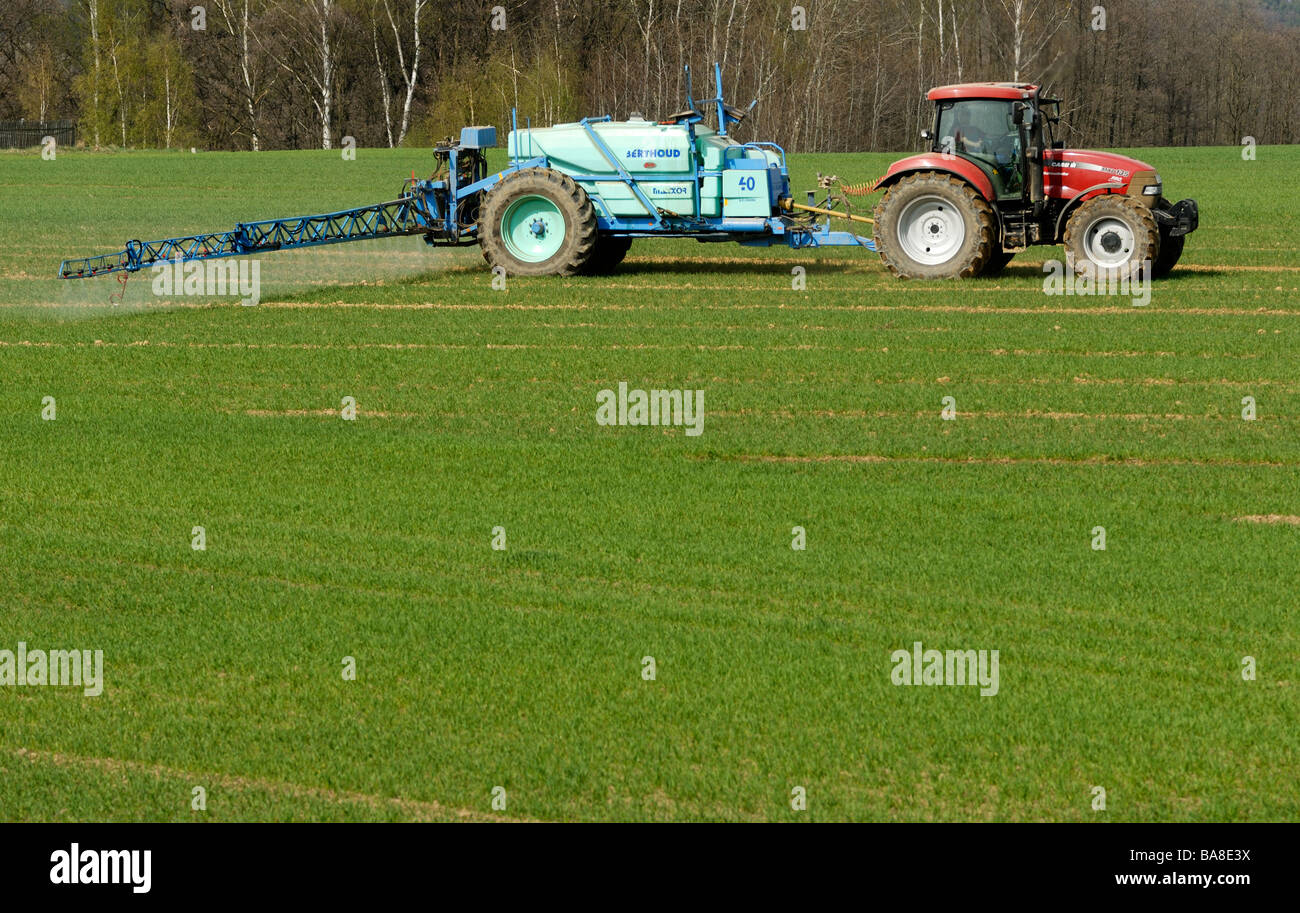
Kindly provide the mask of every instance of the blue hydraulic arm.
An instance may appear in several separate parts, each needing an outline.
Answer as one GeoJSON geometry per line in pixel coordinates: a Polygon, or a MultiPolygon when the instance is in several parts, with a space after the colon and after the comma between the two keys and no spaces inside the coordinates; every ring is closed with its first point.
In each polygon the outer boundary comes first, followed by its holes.
{"type": "Polygon", "coordinates": [[[84,278],[122,271],[133,272],[163,261],[203,260],[320,245],[419,234],[441,228],[444,223],[431,212],[429,198],[417,184],[417,189],[395,200],[337,212],[237,224],[233,231],[200,234],[156,241],[128,241],[124,250],[112,254],[62,261],[59,278],[84,278]]]}

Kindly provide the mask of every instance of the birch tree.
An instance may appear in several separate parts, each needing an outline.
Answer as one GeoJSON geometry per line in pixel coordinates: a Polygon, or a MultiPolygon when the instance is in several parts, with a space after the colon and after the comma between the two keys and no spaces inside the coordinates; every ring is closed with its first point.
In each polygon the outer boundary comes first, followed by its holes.
{"type": "MultiPolygon", "coordinates": [[[[421,51],[421,36],[420,23],[422,10],[427,4],[429,0],[411,0],[407,19],[411,24],[411,51],[409,69],[403,46],[403,37],[388,0],[383,0],[383,4],[394,38],[398,61],[398,68],[406,88],[399,130],[396,145],[401,145],[408,133],[412,103],[418,83],[421,51]]],[[[390,146],[393,145],[390,131],[390,146]]]]}
{"type": "Polygon", "coordinates": [[[321,148],[327,150],[333,148],[333,119],[336,72],[335,20],[336,0],[291,0],[278,6],[288,27],[288,46],[278,48],[274,53],[277,64],[296,83],[300,85],[309,98],[316,112],[320,128],[321,148]]]}
{"type": "Polygon", "coordinates": [[[91,42],[92,69],[89,75],[92,99],[91,115],[94,143],[97,149],[101,144],[100,124],[101,116],[100,94],[101,58],[99,0],[87,0],[91,42]]]}
{"type": "Polygon", "coordinates": [[[259,59],[254,53],[257,42],[254,31],[257,20],[251,0],[216,0],[216,6],[222,26],[236,45],[236,60],[242,105],[247,118],[247,126],[252,152],[261,151],[261,142],[259,127],[260,106],[273,80],[264,81],[259,59]]]}
{"type": "Polygon", "coordinates": [[[1056,10],[1044,9],[1044,0],[998,0],[1011,26],[1011,60],[1013,72],[1012,79],[1018,82],[1022,79],[1022,72],[1035,63],[1068,18],[1066,14],[1073,5],[1073,0],[1059,3],[1056,10]],[[1040,20],[1050,17],[1051,21],[1045,23],[1040,20]]]}

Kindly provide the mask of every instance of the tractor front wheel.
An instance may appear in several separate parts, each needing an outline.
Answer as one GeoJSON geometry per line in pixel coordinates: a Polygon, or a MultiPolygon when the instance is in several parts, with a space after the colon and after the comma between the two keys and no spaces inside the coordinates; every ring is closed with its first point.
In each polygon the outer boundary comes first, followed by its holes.
{"type": "Polygon", "coordinates": [[[1115,194],[1105,194],[1086,201],[1075,210],[1067,222],[1063,240],[1068,268],[1078,272],[1090,272],[1097,277],[1112,276],[1137,279],[1157,261],[1160,249],[1160,237],[1156,221],[1149,208],[1131,197],[1115,194]]]}
{"type": "Polygon", "coordinates": [[[1184,249],[1185,235],[1171,236],[1163,228],[1160,232],[1159,252],[1153,267],[1153,278],[1163,278],[1169,274],[1178,262],[1184,249]]]}
{"type": "Polygon", "coordinates": [[[904,177],[888,189],[875,210],[875,243],[882,260],[892,273],[903,278],[928,279],[968,278],[979,275],[992,255],[994,247],[994,214],[988,203],[971,185],[951,175],[939,172],[919,172],[904,177]]]}
{"type": "Polygon", "coordinates": [[[480,214],[478,232],[484,257],[493,268],[500,267],[511,276],[574,275],[587,265],[597,242],[597,226],[595,210],[586,192],[566,175],[550,169],[532,168],[517,172],[503,179],[488,193],[480,214]]]}

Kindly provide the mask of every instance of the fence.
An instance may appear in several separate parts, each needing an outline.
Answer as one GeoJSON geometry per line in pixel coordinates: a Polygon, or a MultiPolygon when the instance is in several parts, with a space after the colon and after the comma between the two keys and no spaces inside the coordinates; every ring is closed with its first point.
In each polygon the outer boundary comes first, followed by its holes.
{"type": "Polygon", "coordinates": [[[40,146],[45,136],[53,136],[58,146],[74,146],[76,139],[76,123],[70,120],[59,120],[50,122],[20,121],[0,121],[0,148],[20,148],[40,146]]]}

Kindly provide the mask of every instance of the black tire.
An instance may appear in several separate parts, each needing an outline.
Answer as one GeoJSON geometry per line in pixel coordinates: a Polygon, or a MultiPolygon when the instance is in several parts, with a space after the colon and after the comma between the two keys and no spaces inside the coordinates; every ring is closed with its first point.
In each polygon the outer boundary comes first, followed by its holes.
{"type": "Polygon", "coordinates": [[[998,250],[998,245],[995,244],[992,252],[982,271],[981,275],[986,276],[994,276],[1001,272],[1010,262],[1016,254],[1013,252],[998,250]]]}
{"type": "Polygon", "coordinates": [[[1118,194],[1107,194],[1085,201],[1073,212],[1067,222],[1063,241],[1068,267],[1076,272],[1092,271],[1094,276],[1103,277],[1109,275],[1139,279],[1147,263],[1153,264],[1157,261],[1160,249],[1160,236],[1155,219],[1149,207],[1130,197],[1118,194]],[[1096,259],[1098,254],[1108,259],[1096,259]]]}
{"type": "Polygon", "coordinates": [[[920,172],[906,176],[889,188],[875,209],[874,236],[877,250],[887,268],[895,275],[903,278],[930,279],[968,278],[980,275],[994,250],[994,214],[987,201],[969,184],[952,175],[940,172],[920,172]],[[927,255],[944,258],[936,262],[924,262],[927,255]],[[933,250],[927,243],[931,237],[939,239],[933,250]],[[904,221],[910,224],[911,232],[902,232],[904,221]]]}
{"type": "Polygon", "coordinates": [[[1185,235],[1169,236],[1163,228],[1160,232],[1160,240],[1159,253],[1154,263],[1153,278],[1165,278],[1177,264],[1184,249],[1185,235]]]}
{"type": "Polygon", "coordinates": [[[566,175],[550,169],[532,168],[517,172],[503,179],[487,194],[480,213],[478,232],[484,258],[493,268],[500,267],[510,276],[573,275],[581,271],[591,258],[597,239],[596,213],[587,193],[566,175]],[[555,253],[542,261],[528,261],[512,253],[503,234],[503,220],[512,205],[523,198],[532,196],[543,198],[553,204],[562,216],[564,237],[555,253]]]}
{"type": "Polygon", "coordinates": [[[601,275],[613,272],[624,259],[630,249],[633,239],[629,237],[620,237],[600,234],[597,238],[592,254],[581,272],[585,275],[601,275]]]}

